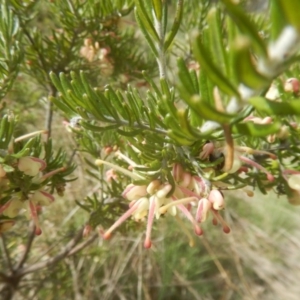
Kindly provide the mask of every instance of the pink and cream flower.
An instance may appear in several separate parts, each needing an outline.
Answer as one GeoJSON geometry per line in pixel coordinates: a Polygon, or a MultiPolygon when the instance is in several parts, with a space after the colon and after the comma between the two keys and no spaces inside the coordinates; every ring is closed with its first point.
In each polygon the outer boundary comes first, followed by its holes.
{"type": "MultiPolygon", "coordinates": [[[[125,189],[123,193],[123,197],[130,201],[128,210],[108,229],[103,234],[104,239],[109,239],[113,231],[118,227],[126,220],[131,217],[137,221],[144,220],[147,216],[147,222],[146,235],[144,243],[144,248],[150,248],[152,243],[151,240],[151,234],[154,218],[159,219],[161,215],[168,214],[175,217],[179,212],[183,213],[192,224],[196,234],[200,236],[203,232],[198,224],[205,221],[210,210],[213,215],[213,223],[216,224],[219,222],[223,225],[223,231],[227,233],[231,230],[218,212],[224,208],[224,199],[221,193],[217,190],[210,190],[210,183],[203,178],[191,174],[183,170],[183,168],[179,163],[174,164],[172,173],[175,183],[174,191],[172,185],[167,182],[163,183],[158,180],[153,180],[147,185],[140,185],[129,184],[125,189]],[[193,216],[193,208],[196,208],[196,217],[193,216]]],[[[142,179],[137,177],[138,175],[121,168],[120,166],[116,166],[116,170],[120,171],[134,179],[142,179]]],[[[111,167],[115,167],[111,163],[100,160],[96,160],[97,165],[105,164],[111,167]]]]}
{"type": "Polygon", "coordinates": [[[38,211],[39,207],[43,206],[47,206],[51,204],[54,200],[54,196],[42,190],[38,190],[31,194],[27,200],[21,200],[20,195],[16,194],[7,202],[2,206],[0,208],[0,213],[10,218],[15,218],[19,214],[22,209],[26,209],[34,222],[36,227],[36,232],[35,230],[36,235],[40,235],[42,232],[39,224],[38,215],[38,211]]]}
{"type": "Polygon", "coordinates": [[[18,164],[18,169],[25,174],[33,177],[37,175],[40,171],[44,170],[46,167],[47,166],[45,161],[41,159],[34,157],[26,156],[28,157],[23,157],[19,159],[18,164]]]}

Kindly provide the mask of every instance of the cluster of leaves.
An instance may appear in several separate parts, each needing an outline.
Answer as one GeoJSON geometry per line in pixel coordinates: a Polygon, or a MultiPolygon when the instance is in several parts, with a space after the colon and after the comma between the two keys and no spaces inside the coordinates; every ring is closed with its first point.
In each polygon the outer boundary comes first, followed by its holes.
{"type": "Polygon", "coordinates": [[[22,35],[19,29],[19,20],[5,4],[1,2],[0,11],[0,51],[1,55],[0,60],[0,99],[2,99],[10,88],[14,80],[18,73],[20,63],[23,57],[22,52],[20,48],[20,44],[22,37],[22,35]]]}
{"type": "MultiPolygon", "coordinates": [[[[115,90],[107,84],[104,88],[93,88],[84,73],[71,73],[71,79],[65,74],[51,74],[52,81],[59,93],[57,97],[52,97],[51,101],[70,118],[77,118],[79,124],[75,132],[83,148],[97,158],[101,153],[87,150],[86,139],[96,139],[100,148],[115,145],[139,165],[133,169],[142,175],[146,182],[158,178],[162,181],[174,182],[171,173],[171,167],[174,162],[179,162],[193,173],[197,173],[213,182],[222,180],[226,185],[225,189],[238,188],[248,185],[253,187],[258,186],[263,193],[273,187],[285,194],[290,193],[281,173],[284,169],[293,169],[296,173],[299,167],[294,163],[297,159],[298,139],[298,127],[292,124],[297,121],[300,100],[283,90],[283,83],[287,78],[284,71],[289,69],[297,59],[297,47],[299,43],[299,25],[293,5],[284,1],[275,0],[270,3],[271,7],[268,22],[261,22],[261,17],[252,17],[246,14],[242,8],[228,0],[223,0],[221,4],[210,8],[204,0],[203,4],[205,15],[197,25],[197,32],[192,34],[191,39],[192,60],[200,66],[200,71],[189,68],[184,57],[178,59],[178,81],[172,83],[168,78],[166,59],[169,54],[168,49],[172,44],[180,25],[183,12],[183,1],[177,1],[177,8],[173,22],[168,33],[169,22],[167,18],[168,3],[159,1],[140,1],[136,0],[135,17],[158,63],[160,78],[158,83],[145,72],[143,74],[150,87],[147,91],[129,86],[124,90],[115,90]],[[257,173],[255,169],[247,173],[247,178],[242,177],[236,172],[229,174],[222,167],[227,160],[226,148],[230,139],[232,156],[235,150],[233,145],[247,148],[253,159],[259,161],[276,179],[266,183],[265,173],[257,173]],[[198,158],[206,141],[212,142],[216,148],[209,160],[198,158]],[[279,92],[276,101],[269,100],[265,96],[272,83],[279,92]],[[246,122],[247,117],[272,118],[272,122],[261,124],[250,121],[246,122]],[[260,154],[258,150],[271,152],[271,156],[279,158],[272,162],[264,154],[260,154]],[[288,133],[284,136],[279,134],[282,126],[287,126],[288,133]],[[108,142],[106,136],[108,132],[113,141],[108,142]],[[275,137],[272,144],[267,138],[271,136],[275,137]],[[224,136],[225,128],[229,130],[224,136]],[[271,24],[272,31],[267,27],[271,24]]],[[[117,160],[117,164],[124,165],[123,161],[117,160]]],[[[189,2],[188,7],[195,5],[189,2]]]]}
{"type": "MultiPolygon", "coordinates": [[[[110,82],[114,85],[121,86],[134,79],[144,85],[144,79],[140,70],[147,69],[152,76],[155,71],[153,64],[154,60],[141,49],[136,42],[135,31],[134,27],[130,25],[131,21],[124,18],[133,10],[133,2],[125,0],[119,1],[72,1],[65,2],[49,1],[14,1],[6,0],[1,2],[1,62],[1,87],[1,100],[12,86],[17,76],[17,82],[27,81],[27,86],[31,89],[41,89],[40,96],[54,95],[58,92],[49,77],[50,71],[56,74],[73,70],[86,70],[87,77],[93,84],[101,85],[105,82],[110,82]],[[32,78],[36,84],[32,85],[32,78]]],[[[50,142],[43,145],[40,139],[34,139],[27,142],[32,144],[24,145],[20,142],[15,148],[19,151],[25,151],[27,155],[34,155],[30,149],[36,149],[34,153],[35,157],[43,156],[48,165],[46,173],[66,163],[66,156],[61,149],[54,158],[50,142]]],[[[65,181],[64,177],[75,168],[71,167],[67,171],[59,174],[51,179],[51,191],[56,186],[63,186],[65,181]]],[[[46,117],[46,125],[49,136],[51,133],[51,124],[53,109],[51,102],[46,117]]],[[[20,124],[9,132],[7,126],[3,123],[0,130],[11,136],[16,129],[20,131],[20,124]]],[[[91,147],[94,136],[86,134],[84,140],[91,147]]],[[[27,95],[20,95],[20,102],[28,103],[28,99],[22,99],[29,96],[29,91],[27,95]]],[[[3,204],[10,198],[6,198],[0,203],[3,204]]],[[[26,118],[21,114],[19,120],[26,118]]],[[[4,123],[8,117],[3,117],[4,123]]],[[[88,151],[98,151],[93,148],[88,151]]],[[[34,119],[40,116],[35,114],[34,119]]],[[[18,85],[14,86],[18,89],[18,85]]]]}
{"type": "MultiPolygon", "coordinates": [[[[34,192],[42,189],[46,189],[53,195],[56,191],[59,195],[63,195],[65,183],[69,181],[68,176],[76,169],[74,164],[66,166],[66,153],[60,149],[56,154],[52,147],[52,139],[42,142],[40,134],[45,132],[37,132],[15,138],[14,135],[17,121],[12,113],[5,114],[3,108],[1,114],[0,135],[0,155],[1,175],[0,186],[1,184],[0,204],[1,212],[5,211],[6,205],[12,205],[10,202],[16,197],[22,202],[28,200],[34,192]],[[41,158],[45,165],[40,175],[41,179],[44,174],[50,174],[56,170],[59,170],[59,172],[50,176],[44,180],[33,180],[32,175],[20,170],[18,162],[27,157],[32,158],[41,158]]],[[[3,224],[12,218],[0,215],[0,223],[3,224]]]]}

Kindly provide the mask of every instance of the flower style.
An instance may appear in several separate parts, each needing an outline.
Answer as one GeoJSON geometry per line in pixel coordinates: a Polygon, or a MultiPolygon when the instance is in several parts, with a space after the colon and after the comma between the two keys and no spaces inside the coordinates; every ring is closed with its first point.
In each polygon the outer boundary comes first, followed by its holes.
{"type": "Polygon", "coordinates": [[[18,169],[25,174],[33,177],[37,175],[40,171],[44,170],[46,167],[47,166],[45,161],[35,157],[31,157],[27,156],[29,157],[23,157],[19,159],[18,164],[18,169]]]}

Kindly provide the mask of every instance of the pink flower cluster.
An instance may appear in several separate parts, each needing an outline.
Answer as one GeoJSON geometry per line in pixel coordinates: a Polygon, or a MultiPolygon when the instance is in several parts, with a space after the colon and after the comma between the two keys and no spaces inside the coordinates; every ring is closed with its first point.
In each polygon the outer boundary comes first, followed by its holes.
{"type": "MultiPolygon", "coordinates": [[[[15,218],[23,209],[27,211],[29,215],[33,220],[35,224],[36,228],[36,234],[38,235],[42,233],[39,223],[38,216],[38,212],[42,206],[48,206],[54,201],[54,197],[49,193],[43,190],[38,190],[31,192],[28,198],[24,200],[21,192],[17,192],[11,195],[11,198],[4,204],[0,208],[0,215],[1,213],[5,216],[11,218],[15,218]]],[[[46,168],[46,163],[45,161],[35,157],[31,157],[23,157],[18,160],[17,166],[18,170],[22,172],[26,175],[31,176],[34,183],[41,183],[47,178],[62,170],[62,169],[56,170],[43,175],[39,175],[41,171],[46,168]]],[[[13,220],[8,220],[1,223],[0,226],[0,233],[6,231],[15,224],[13,220]]],[[[0,181],[6,180],[6,172],[0,164],[0,181]]]]}
{"type": "Polygon", "coordinates": [[[169,182],[162,183],[158,180],[153,180],[147,185],[140,186],[131,184],[126,187],[123,193],[123,197],[130,201],[129,208],[109,229],[104,232],[103,236],[106,240],[111,237],[111,233],[127,219],[130,217],[137,221],[143,220],[147,217],[146,237],[144,243],[145,248],[151,248],[151,234],[154,218],[159,219],[161,215],[168,214],[172,216],[176,216],[180,212],[192,223],[195,233],[200,236],[203,232],[199,224],[207,219],[209,212],[211,212],[213,217],[213,224],[221,224],[225,233],[229,233],[230,229],[223,218],[218,212],[223,209],[225,205],[223,196],[219,190],[211,189],[208,182],[204,179],[183,170],[183,168],[179,163],[174,164],[172,174],[176,183],[174,189],[169,182]]]}

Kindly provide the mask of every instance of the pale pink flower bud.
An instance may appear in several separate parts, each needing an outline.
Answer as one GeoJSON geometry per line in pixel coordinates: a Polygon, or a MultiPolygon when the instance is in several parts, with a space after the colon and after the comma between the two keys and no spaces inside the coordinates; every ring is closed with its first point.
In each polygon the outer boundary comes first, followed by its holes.
{"type": "Polygon", "coordinates": [[[147,187],[145,186],[138,186],[133,184],[129,184],[125,189],[122,195],[124,197],[130,201],[137,200],[147,195],[147,190],[146,192],[147,187]]]}
{"type": "Polygon", "coordinates": [[[183,172],[184,172],[183,169],[182,165],[178,163],[175,163],[173,166],[173,173],[172,171],[174,179],[176,182],[180,182],[182,180],[183,172]]]}
{"type": "Polygon", "coordinates": [[[46,168],[46,163],[45,161],[35,157],[31,157],[27,156],[29,157],[23,157],[19,159],[18,164],[18,169],[25,174],[33,177],[37,175],[38,173],[46,168]]]}
{"type": "Polygon", "coordinates": [[[219,190],[212,190],[209,195],[208,198],[208,199],[212,204],[213,208],[216,210],[220,210],[224,208],[225,206],[224,198],[219,190]]]}
{"type": "Polygon", "coordinates": [[[147,186],[147,190],[146,188],[148,194],[152,195],[159,189],[160,185],[160,181],[158,180],[154,180],[147,186]]]}
{"type": "Polygon", "coordinates": [[[284,90],[287,92],[291,92],[295,94],[298,94],[299,93],[299,89],[300,85],[299,80],[296,78],[290,78],[288,79],[287,79],[284,85],[284,90]]]}
{"type": "Polygon", "coordinates": [[[118,175],[115,171],[114,169],[109,169],[111,170],[106,171],[105,176],[106,174],[106,179],[109,183],[110,181],[111,183],[112,179],[117,180],[118,176],[118,175]]]}
{"type": "Polygon", "coordinates": [[[132,214],[134,219],[138,221],[139,220],[143,219],[148,213],[149,206],[149,202],[148,198],[144,197],[140,199],[140,204],[134,213],[132,214]]]}
{"type": "Polygon", "coordinates": [[[172,188],[171,184],[167,184],[163,186],[157,191],[157,193],[156,194],[158,198],[165,198],[169,192],[170,192],[172,188]]]}
{"type": "Polygon", "coordinates": [[[209,210],[211,209],[212,205],[212,204],[208,199],[204,198],[203,198],[199,201],[196,215],[196,222],[205,222],[207,218],[209,210]]]}
{"type": "Polygon", "coordinates": [[[91,231],[93,230],[92,226],[88,224],[86,224],[83,230],[83,237],[85,237],[85,238],[89,236],[91,231]]]}
{"type": "Polygon", "coordinates": [[[182,177],[182,181],[179,185],[186,188],[191,184],[192,179],[192,175],[189,173],[188,172],[184,172],[182,177]]]}
{"type": "Polygon", "coordinates": [[[209,142],[205,144],[202,149],[201,154],[200,152],[199,157],[202,161],[203,160],[209,157],[209,155],[213,153],[214,149],[214,144],[211,142],[209,142]]]}

